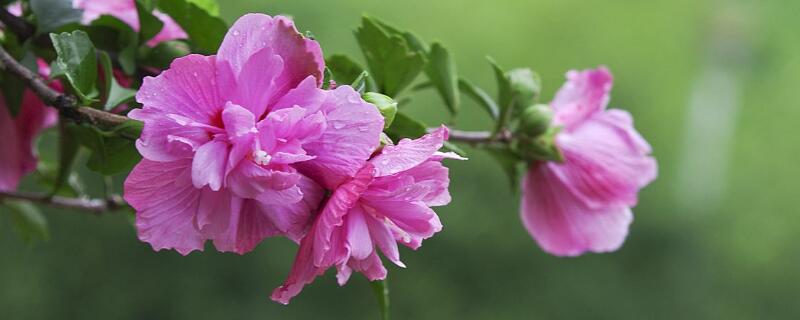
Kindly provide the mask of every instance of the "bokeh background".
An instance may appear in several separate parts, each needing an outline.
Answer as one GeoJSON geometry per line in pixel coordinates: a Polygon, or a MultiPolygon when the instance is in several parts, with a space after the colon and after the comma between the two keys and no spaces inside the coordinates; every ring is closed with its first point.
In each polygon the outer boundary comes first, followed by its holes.
{"type": "MultiPolygon", "coordinates": [[[[533,67],[543,78],[546,101],[562,83],[565,70],[607,65],[616,77],[611,105],[632,112],[637,127],[652,144],[660,165],[660,179],[642,191],[628,241],[619,252],[566,259],[543,254],[525,231],[518,218],[518,195],[511,191],[501,171],[485,154],[472,150],[469,162],[451,162],[453,203],[437,210],[446,228],[416,252],[400,252],[409,269],[390,268],[392,315],[400,319],[800,319],[800,231],[799,209],[800,105],[798,101],[800,65],[800,1],[704,1],[700,0],[600,1],[568,0],[529,1],[415,0],[396,1],[220,0],[223,15],[230,23],[246,11],[293,15],[300,29],[312,31],[327,53],[347,53],[362,59],[351,33],[365,12],[412,30],[428,41],[440,40],[455,54],[460,74],[494,93],[493,76],[484,56],[491,55],[505,67],[533,67]]],[[[331,272],[318,279],[287,307],[269,301],[268,295],[288,273],[295,246],[285,239],[269,239],[248,255],[219,254],[212,250],[183,257],[172,251],[156,253],[137,239],[128,216],[121,214],[102,216],[46,209],[51,229],[50,241],[28,246],[15,235],[7,219],[0,219],[0,319],[378,319],[377,307],[366,279],[355,275],[347,286],[339,289],[331,272]]],[[[445,119],[445,108],[433,93],[422,93],[406,108],[432,125],[445,119]]],[[[479,130],[489,125],[479,108],[466,100],[457,128],[479,130]]],[[[53,154],[46,137],[41,153],[53,154]]]]}

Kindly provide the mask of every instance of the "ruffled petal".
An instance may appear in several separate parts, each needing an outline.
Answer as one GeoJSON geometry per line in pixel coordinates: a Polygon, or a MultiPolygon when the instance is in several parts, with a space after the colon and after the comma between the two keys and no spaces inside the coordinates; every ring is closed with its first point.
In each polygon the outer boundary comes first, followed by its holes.
{"type": "Polygon", "coordinates": [[[220,190],[224,182],[225,174],[225,170],[229,148],[228,144],[224,142],[214,140],[203,145],[198,148],[192,160],[192,181],[195,187],[199,189],[207,185],[214,191],[220,190]]]}
{"type": "Polygon", "coordinates": [[[136,211],[136,226],[140,240],[151,244],[154,250],[173,249],[184,255],[194,250],[203,250],[204,237],[196,230],[194,223],[201,191],[193,187],[190,178],[191,160],[182,160],[171,162],[155,162],[144,159],[130,173],[125,182],[124,198],[136,211]]]}
{"type": "Polygon", "coordinates": [[[551,104],[555,112],[554,119],[555,124],[564,126],[569,130],[597,112],[604,110],[609,102],[613,79],[611,73],[604,67],[598,67],[600,68],[581,71],[569,71],[566,76],[568,81],[560,88],[551,104]]]}
{"type": "Polygon", "coordinates": [[[350,250],[351,258],[359,260],[365,259],[374,251],[374,247],[370,235],[365,219],[365,213],[361,210],[360,206],[355,206],[349,210],[349,211],[345,218],[345,222],[344,227],[346,231],[346,239],[347,245],[350,250]]]}
{"type": "Polygon", "coordinates": [[[566,160],[562,164],[552,163],[547,164],[555,176],[559,178],[567,189],[587,206],[593,208],[602,208],[611,205],[621,205],[632,206],[636,204],[639,189],[654,180],[657,174],[657,165],[655,159],[648,155],[650,148],[634,129],[626,113],[619,111],[613,113],[605,112],[599,113],[585,121],[571,132],[564,132],[557,136],[556,141],[566,160]]]}
{"type": "Polygon", "coordinates": [[[168,69],[155,77],[145,77],[142,85],[136,96],[137,101],[147,107],[158,110],[165,114],[175,114],[180,115],[200,123],[217,127],[222,127],[220,115],[225,103],[220,98],[217,86],[215,62],[215,57],[192,54],[174,60],[168,69]]]}
{"type": "Polygon", "coordinates": [[[334,188],[357,172],[379,144],[379,136],[383,126],[383,118],[374,106],[367,103],[350,86],[341,86],[332,91],[325,91],[315,88],[310,81],[306,80],[297,88],[293,90],[278,102],[276,109],[290,108],[296,105],[301,105],[311,114],[320,111],[325,115],[326,123],[326,128],[323,134],[317,139],[303,145],[303,149],[315,159],[296,164],[299,170],[328,188],[334,188]]]}
{"type": "Polygon", "coordinates": [[[524,180],[522,190],[521,215],[524,226],[544,251],[557,256],[578,256],[588,251],[600,253],[618,250],[627,236],[629,226],[633,218],[630,208],[623,205],[613,205],[603,208],[590,208],[586,206],[570,192],[546,165],[539,165],[529,171],[524,180]]]}
{"type": "Polygon", "coordinates": [[[235,22],[226,35],[218,51],[218,61],[229,63],[233,72],[238,78],[241,73],[246,71],[246,64],[251,58],[258,53],[278,56],[283,62],[283,68],[280,75],[276,80],[274,88],[270,88],[278,97],[283,95],[290,89],[295,87],[304,79],[309,76],[313,76],[316,80],[316,85],[321,84],[324,67],[324,61],[320,46],[316,41],[304,38],[295,28],[293,23],[290,19],[278,16],[273,18],[267,15],[250,13],[241,17],[235,22]]]}
{"type": "Polygon", "coordinates": [[[363,197],[368,199],[386,201],[421,201],[428,206],[442,206],[447,204],[452,200],[448,190],[449,184],[448,169],[442,165],[440,161],[429,160],[408,170],[393,175],[376,178],[369,190],[364,193],[363,197]]]}
{"type": "Polygon", "coordinates": [[[397,145],[384,147],[382,152],[369,161],[376,167],[376,176],[380,177],[390,175],[413,168],[426,161],[434,155],[443,145],[448,136],[448,130],[445,126],[441,126],[440,128],[431,133],[414,140],[408,139],[401,140],[397,145]]]}

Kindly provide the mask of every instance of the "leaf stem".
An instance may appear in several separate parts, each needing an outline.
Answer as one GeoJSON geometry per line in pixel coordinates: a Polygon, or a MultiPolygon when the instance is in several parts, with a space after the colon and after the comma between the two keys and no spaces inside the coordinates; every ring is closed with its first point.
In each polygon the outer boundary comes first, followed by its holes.
{"type": "Polygon", "coordinates": [[[380,310],[381,320],[390,320],[390,308],[389,289],[387,279],[383,280],[378,280],[370,282],[374,293],[377,299],[378,305],[380,310]]]}
{"type": "MultiPolygon", "coordinates": [[[[513,137],[510,131],[502,130],[496,135],[488,131],[468,131],[452,129],[449,132],[449,136],[448,140],[452,142],[463,143],[468,144],[473,146],[489,144],[508,144],[512,141],[513,137]]],[[[439,128],[428,128],[428,132],[432,132],[439,128]]]]}

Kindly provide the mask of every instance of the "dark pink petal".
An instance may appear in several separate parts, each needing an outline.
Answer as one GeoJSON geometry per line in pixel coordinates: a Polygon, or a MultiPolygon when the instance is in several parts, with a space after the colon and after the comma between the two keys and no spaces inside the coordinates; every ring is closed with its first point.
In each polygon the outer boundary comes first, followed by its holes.
{"type": "Polygon", "coordinates": [[[382,280],[386,278],[387,272],[380,259],[377,254],[374,252],[365,259],[356,259],[352,258],[344,265],[338,267],[339,271],[337,277],[339,285],[344,285],[347,281],[351,272],[354,271],[362,273],[371,281],[382,280]]]}
{"type": "Polygon", "coordinates": [[[259,205],[264,213],[280,233],[292,240],[299,243],[301,239],[309,228],[313,221],[314,215],[321,204],[322,199],[325,194],[325,190],[312,180],[302,175],[300,179],[296,184],[303,196],[301,201],[293,204],[285,205],[268,205],[261,203],[259,205]]]}
{"type": "Polygon", "coordinates": [[[612,86],[613,78],[610,72],[604,67],[580,71],[569,71],[567,74],[567,81],[560,89],[551,103],[551,105],[555,112],[554,121],[557,125],[561,125],[570,130],[584,120],[596,113],[605,109],[610,99],[610,93],[612,86]]]}
{"type": "Polygon", "coordinates": [[[281,84],[277,83],[284,67],[284,61],[267,48],[253,54],[238,74],[227,61],[217,60],[217,78],[220,85],[220,90],[227,100],[231,101],[248,109],[260,119],[269,105],[273,104],[286,91],[278,92],[281,84]]]}
{"type": "Polygon", "coordinates": [[[181,160],[173,162],[155,162],[144,159],[130,173],[125,182],[124,198],[136,211],[136,226],[140,240],[151,244],[155,251],[163,249],[174,249],[184,255],[194,250],[202,250],[204,239],[196,229],[194,223],[201,191],[193,187],[190,178],[191,160],[181,160]]]}
{"type": "Polygon", "coordinates": [[[317,267],[314,262],[313,248],[316,236],[316,223],[310,230],[306,237],[303,238],[301,242],[289,275],[282,285],[274,290],[271,295],[271,299],[282,304],[288,304],[290,300],[300,292],[306,284],[311,283],[318,276],[324,273],[327,267],[317,267]]]}
{"type": "MultiPolygon", "coordinates": [[[[242,198],[255,199],[264,196],[277,196],[272,192],[286,190],[294,187],[301,177],[295,170],[287,166],[276,167],[272,169],[257,165],[253,162],[248,160],[240,163],[227,177],[226,185],[233,193],[242,198]]],[[[269,199],[265,199],[266,203],[273,204],[278,202],[269,199]]],[[[299,201],[299,193],[291,203],[299,201]]],[[[298,189],[291,192],[298,193],[298,189]]]]}
{"type": "Polygon", "coordinates": [[[380,221],[384,223],[393,234],[396,240],[413,249],[417,249],[421,244],[422,240],[429,238],[437,232],[441,231],[442,226],[435,212],[423,203],[419,202],[393,201],[376,201],[363,198],[362,203],[363,207],[380,221]]]}
{"type": "Polygon", "coordinates": [[[160,43],[166,41],[181,39],[187,39],[188,36],[184,30],[169,16],[163,13],[156,10],[157,11],[153,11],[153,15],[163,22],[163,26],[159,33],[147,42],[147,46],[154,47],[160,43]]]}
{"type": "Polygon", "coordinates": [[[42,101],[30,90],[24,91],[19,113],[13,119],[5,103],[5,98],[0,94],[0,134],[0,182],[0,191],[15,190],[19,182],[24,175],[35,170],[37,165],[37,159],[34,147],[34,141],[41,131],[54,125],[57,120],[57,111],[44,105],[42,101]]]}
{"type": "Polygon", "coordinates": [[[221,127],[220,115],[225,103],[219,96],[216,79],[215,57],[192,54],[174,60],[169,68],[156,77],[145,77],[142,85],[136,96],[137,101],[144,105],[145,109],[149,108],[158,110],[165,114],[177,114],[202,124],[221,127]]]}
{"type": "Polygon", "coordinates": [[[277,110],[300,105],[310,113],[322,112],[327,120],[325,130],[321,137],[312,142],[307,143],[302,146],[314,159],[297,164],[297,169],[326,187],[332,189],[357,172],[379,144],[379,136],[383,126],[383,118],[374,106],[363,101],[358,93],[348,86],[341,86],[332,91],[325,91],[315,88],[312,80],[306,80],[297,88],[291,91],[279,101],[275,108],[277,110]]]}
{"type": "Polygon", "coordinates": [[[629,207],[617,204],[602,208],[593,209],[582,204],[563,184],[559,178],[554,175],[546,164],[531,168],[523,183],[523,196],[521,204],[521,214],[524,225],[542,249],[551,254],[559,256],[577,256],[588,251],[600,253],[617,250],[622,244],[627,236],[628,228],[633,218],[629,207]]]}
{"type": "Polygon", "coordinates": [[[399,252],[396,239],[386,224],[371,215],[366,215],[366,220],[369,230],[371,238],[389,260],[401,267],[406,267],[400,260],[399,252]]]}
{"type": "Polygon", "coordinates": [[[214,191],[219,191],[224,182],[225,170],[229,148],[227,143],[220,141],[213,140],[199,147],[196,152],[192,161],[192,181],[195,187],[199,189],[207,185],[214,191]]]}
{"type": "Polygon", "coordinates": [[[621,205],[632,206],[636,204],[638,190],[652,181],[657,176],[657,165],[655,159],[648,155],[650,148],[634,129],[626,113],[619,111],[611,113],[607,111],[597,114],[586,120],[572,131],[559,134],[556,141],[564,156],[564,164],[551,163],[547,165],[573,195],[587,206],[593,208],[602,208],[611,205],[621,205]]]}
{"type": "Polygon", "coordinates": [[[241,200],[226,190],[220,191],[214,191],[208,188],[204,188],[200,190],[199,201],[196,214],[195,227],[205,238],[212,238],[225,231],[229,226],[229,217],[239,211],[241,204],[241,200]]]}
{"type": "Polygon", "coordinates": [[[195,150],[210,140],[211,135],[215,132],[221,132],[221,130],[204,125],[182,116],[173,114],[166,116],[159,110],[146,108],[144,109],[135,109],[129,112],[128,116],[133,119],[139,120],[145,123],[141,136],[136,142],[137,149],[145,159],[163,162],[179,160],[192,157],[195,150]]]}
{"type": "Polygon", "coordinates": [[[442,165],[440,161],[426,161],[419,165],[408,170],[389,176],[376,178],[368,190],[364,194],[364,198],[373,200],[392,201],[422,201],[428,206],[440,206],[448,204],[451,199],[448,189],[449,185],[448,169],[442,165]]]}
{"type": "Polygon", "coordinates": [[[414,140],[408,139],[403,139],[397,145],[384,147],[383,152],[369,161],[376,167],[376,176],[380,177],[394,174],[414,167],[426,161],[434,155],[442,146],[448,135],[448,129],[443,126],[433,132],[414,140]]]}
{"type": "Polygon", "coordinates": [[[282,96],[290,89],[295,87],[304,79],[309,76],[313,76],[317,82],[317,86],[321,83],[324,66],[324,59],[319,45],[316,41],[304,38],[295,28],[293,23],[290,19],[283,17],[272,17],[261,14],[246,14],[238,19],[230,29],[220,47],[218,53],[218,61],[227,63],[231,66],[233,73],[239,78],[241,73],[246,71],[246,64],[252,57],[261,51],[266,51],[259,54],[277,55],[283,62],[283,70],[275,82],[276,86],[270,89],[277,96],[282,96]]]}

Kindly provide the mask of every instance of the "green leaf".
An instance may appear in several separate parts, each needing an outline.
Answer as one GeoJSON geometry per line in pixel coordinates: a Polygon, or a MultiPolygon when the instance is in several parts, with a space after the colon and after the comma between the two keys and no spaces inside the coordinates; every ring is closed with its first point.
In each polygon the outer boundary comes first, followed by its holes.
{"type": "Polygon", "coordinates": [[[352,82],[351,87],[356,91],[360,93],[363,93],[366,89],[367,81],[369,76],[368,72],[364,71],[352,82]]]}
{"type": "Polygon", "coordinates": [[[421,71],[425,63],[424,54],[412,48],[406,37],[400,34],[388,33],[382,25],[373,18],[364,15],[362,19],[362,25],[354,32],[369,67],[370,73],[375,80],[379,92],[390,96],[395,97],[405,88],[410,85],[421,71]]]}
{"type": "Polygon", "coordinates": [[[153,1],[147,0],[136,0],[135,2],[140,26],[139,37],[139,43],[145,43],[160,32],[164,25],[162,21],[153,15],[152,11],[154,7],[153,5],[153,1]]]}
{"type": "Polygon", "coordinates": [[[323,78],[321,88],[324,90],[329,90],[331,87],[333,75],[330,69],[331,68],[325,67],[323,71],[323,78]]]}
{"type": "Polygon", "coordinates": [[[187,1],[193,4],[194,4],[200,8],[207,12],[211,15],[216,17],[219,16],[219,6],[217,1],[215,0],[189,0],[187,1]]]}
{"type": "MultiPolygon", "coordinates": [[[[113,132],[104,132],[93,127],[82,125],[70,125],[69,128],[81,144],[91,150],[92,152],[87,164],[87,168],[105,175],[110,175],[130,170],[141,158],[136,149],[133,141],[125,137],[120,136],[117,132],[124,129],[118,129],[113,132]]],[[[128,130],[131,128],[126,126],[124,130],[128,130]]]]}
{"type": "Polygon", "coordinates": [[[416,120],[401,112],[397,112],[391,126],[385,130],[386,134],[395,141],[405,138],[417,138],[427,133],[427,128],[425,124],[416,120]]]}
{"type": "Polygon", "coordinates": [[[489,114],[491,118],[496,120],[499,116],[499,109],[495,101],[482,89],[474,85],[465,79],[461,78],[459,81],[459,86],[460,90],[473,100],[489,114]]]}
{"type": "Polygon", "coordinates": [[[330,69],[334,81],[338,84],[346,84],[353,83],[365,70],[364,68],[348,56],[340,54],[336,54],[329,56],[326,60],[326,66],[330,69]]]}
{"type": "Polygon", "coordinates": [[[58,172],[53,183],[52,195],[58,193],[67,183],[72,171],[73,164],[78,153],[80,145],[75,138],[67,128],[67,125],[61,118],[59,122],[58,172]]]}
{"type": "Polygon", "coordinates": [[[497,98],[499,110],[499,115],[497,120],[495,132],[498,132],[507,125],[510,119],[512,106],[514,102],[511,92],[511,84],[503,69],[490,57],[487,58],[494,72],[497,83],[498,91],[498,98],[497,98]]]}
{"type": "Polygon", "coordinates": [[[15,228],[21,237],[25,242],[30,244],[37,240],[47,240],[49,237],[49,231],[47,221],[43,214],[34,205],[27,201],[11,200],[5,200],[0,206],[3,210],[2,211],[7,212],[12,221],[15,228]]]}
{"type": "Polygon", "coordinates": [[[104,73],[105,89],[102,95],[105,99],[103,109],[107,111],[112,109],[117,106],[132,101],[135,96],[136,91],[121,86],[116,80],[113,75],[113,70],[110,57],[106,52],[100,52],[100,60],[104,73]]]}
{"type": "Polygon", "coordinates": [[[64,70],[69,83],[80,97],[85,101],[90,101],[98,95],[95,86],[97,75],[97,62],[95,54],[95,49],[86,32],[77,30],[70,33],[50,34],[55,49],[58,56],[57,61],[60,69],[64,70]]]}
{"type": "Polygon", "coordinates": [[[173,60],[191,53],[189,46],[185,42],[178,40],[160,42],[157,46],[146,51],[142,58],[141,63],[147,66],[154,67],[161,70],[167,69],[173,60]]]}
{"type": "Polygon", "coordinates": [[[386,279],[382,280],[370,281],[375,297],[376,297],[382,320],[390,320],[390,300],[389,289],[388,284],[386,279]]]}
{"type": "Polygon", "coordinates": [[[483,149],[490,154],[495,161],[502,169],[508,178],[512,190],[517,190],[521,173],[520,167],[522,163],[520,157],[507,146],[496,146],[488,145],[483,149]]]}
{"type": "Polygon", "coordinates": [[[76,23],[81,21],[82,15],[81,11],[73,8],[72,1],[66,0],[29,0],[30,8],[36,18],[37,32],[41,34],[55,30],[62,26],[72,23],[76,23]]]}
{"type": "Polygon", "coordinates": [[[228,29],[227,24],[213,13],[213,5],[209,4],[210,1],[170,0],[168,1],[159,1],[158,6],[159,9],[173,18],[182,28],[187,33],[194,48],[205,53],[211,53],[216,52],[228,29]]]}
{"type": "Polygon", "coordinates": [[[448,50],[438,43],[433,43],[430,48],[428,55],[428,62],[425,69],[426,74],[441,96],[452,115],[457,115],[460,105],[460,97],[456,67],[455,63],[448,50]]]}
{"type": "Polygon", "coordinates": [[[104,50],[117,53],[117,61],[124,72],[129,75],[135,74],[136,69],[137,49],[139,46],[139,38],[137,34],[129,25],[115,17],[108,15],[103,15],[92,21],[91,25],[85,28],[91,39],[95,40],[96,46],[104,50]]]}

